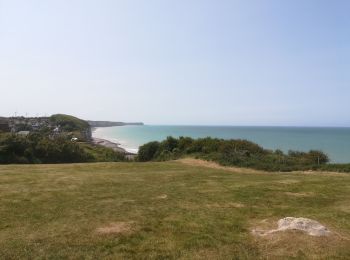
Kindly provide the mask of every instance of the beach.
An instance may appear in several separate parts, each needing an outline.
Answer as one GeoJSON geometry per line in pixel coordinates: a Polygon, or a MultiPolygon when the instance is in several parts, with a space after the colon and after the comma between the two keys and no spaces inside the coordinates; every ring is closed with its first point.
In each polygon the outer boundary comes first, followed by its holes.
{"type": "Polygon", "coordinates": [[[93,136],[92,141],[92,143],[96,145],[100,145],[105,147],[113,149],[114,151],[126,154],[131,154],[128,152],[124,149],[120,147],[118,143],[115,143],[104,139],[98,138],[94,138],[93,136]]]}

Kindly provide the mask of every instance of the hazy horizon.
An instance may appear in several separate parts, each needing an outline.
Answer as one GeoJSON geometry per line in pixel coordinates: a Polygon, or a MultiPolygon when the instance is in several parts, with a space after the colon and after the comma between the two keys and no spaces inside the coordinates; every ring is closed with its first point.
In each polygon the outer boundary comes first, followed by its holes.
{"type": "Polygon", "coordinates": [[[59,113],[70,114],[86,120],[141,122],[151,125],[291,126],[350,127],[350,32],[350,2],[345,0],[330,1],[322,0],[298,1],[257,0],[245,1],[200,1],[122,0],[86,1],[40,1],[0,0],[0,87],[1,93],[0,116],[41,116],[59,113]]]}

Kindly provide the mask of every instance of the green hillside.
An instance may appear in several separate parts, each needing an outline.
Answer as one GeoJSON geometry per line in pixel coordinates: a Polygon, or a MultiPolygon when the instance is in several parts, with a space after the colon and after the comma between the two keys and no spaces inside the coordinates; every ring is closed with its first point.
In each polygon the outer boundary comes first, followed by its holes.
{"type": "Polygon", "coordinates": [[[50,117],[50,121],[53,122],[53,123],[61,126],[63,130],[68,131],[83,131],[89,128],[90,127],[87,121],[85,121],[76,117],[70,115],[60,114],[55,114],[57,115],[53,115],[50,117]]]}

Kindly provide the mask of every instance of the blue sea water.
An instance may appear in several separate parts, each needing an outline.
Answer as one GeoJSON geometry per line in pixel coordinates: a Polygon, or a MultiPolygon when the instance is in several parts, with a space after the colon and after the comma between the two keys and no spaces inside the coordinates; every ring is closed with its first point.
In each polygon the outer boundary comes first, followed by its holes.
{"type": "Polygon", "coordinates": [[[195,138],[206,137],[214,137],[226,139],[246,139],[254,142],[268,149],[280,149],[284,151],[293,150],[307,151],[311,149],[315,149],[322,150],[330,156],[332,162],[341,163],[350,163],[350,128],[295,127],[254,127],[232,126],[165,126],[146,125],[142,126],[127,126],[100,128],[96,128],[93,134],[94,137],[106,139],[115,142],[119,143],[122,147],[131,152],[137,152],[139,146],[150,141],[160,141],[169,136],[177,137],[182,136],[187,136],[195,138]]]}

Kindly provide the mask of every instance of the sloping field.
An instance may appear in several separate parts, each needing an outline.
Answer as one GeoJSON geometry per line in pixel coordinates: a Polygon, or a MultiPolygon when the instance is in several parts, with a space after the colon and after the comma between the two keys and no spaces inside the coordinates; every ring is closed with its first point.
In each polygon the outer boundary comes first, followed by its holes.
{"type": "Polygon", "coordinates": [[[309,173],[265,173],[236,168],[232,170],[192,160],[175,162],[149,163],[114,163],[14,166],[0,166],[0,259],[53,259],[213,259],[350,259],[350,175],[345,174],[309,173]],[[319,221],[332,232],[327,237],[313,237],[298,231],[277,232],[263,237],[252,234],[253,229],[274,229],[279,218],[288,217],[304,217],[319,221]]]}

